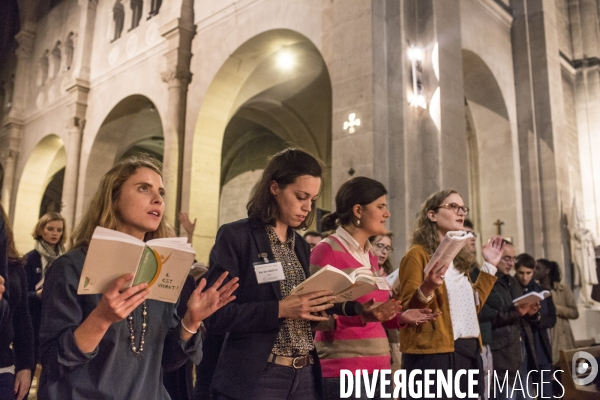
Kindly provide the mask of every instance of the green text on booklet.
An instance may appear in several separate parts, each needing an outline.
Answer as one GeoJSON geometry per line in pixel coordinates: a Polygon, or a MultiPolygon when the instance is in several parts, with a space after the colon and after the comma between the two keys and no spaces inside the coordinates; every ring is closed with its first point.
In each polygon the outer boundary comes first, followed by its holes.
{"type": "Polygon", "coordinates": [[[374,291],[380,289],[388,290],[389,287],[385,278],[374,276],[370,266],[365,266],[355,269],[352,273],[348,274],[338,268],[328,265],[326,265],[292,290],[291,294],[300,295],[316,291],[331,290],[336,297],[335,303],[353,300],[374,291]]]}
{"type": "Polygon", "coordinates": [[[126,284],[122,289],[147,281],[149,293],[146,299],[153,299],[173,303],[177,301],[183,285],[194,261],[195,251],[185,238],[165,238],[155,239],[144,242],[127,234],[106,228],[97,227],[94,232],[88,250],[77,290],[77,294],[95,294],[104,293],[116,279],[128,273],[134,273],[134,279],[126,284]]]}

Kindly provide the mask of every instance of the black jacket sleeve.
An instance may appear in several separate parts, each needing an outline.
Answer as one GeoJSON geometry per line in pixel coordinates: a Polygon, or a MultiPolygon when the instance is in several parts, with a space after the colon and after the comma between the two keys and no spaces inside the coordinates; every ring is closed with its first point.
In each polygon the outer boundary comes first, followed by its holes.
{"type": "Polygon", "coordinates": [[[258,289],[252,268],[251,250],[253,246],[252,234],[248,231],[236,232],[231,225],[227,224],[221,227],[217,234],[215,245],[211,252],[206,287],[210,287],[219,277],[226,270],[229,274],[224,283],[235,277],[240,277],[240,286],[237,291],[235,300],[216,312],[204,322],[209,331],[217,333],[236,332],[243,333],[264,332],[280,328],[284,320],[278,318],[279,308],[279,302],[274,296],[261,298],[261,295],[254,295],[253,290],[258,289]]]}
{"type": "Polygon", "coordinates": [[[15,335],[13,342],[13,348],[15,355],[15,368],[17,372],[26,369],[35,369],[34,350],[34,339],[33,326],[29,312],[27,290],[27,284],[25,270],[20,266],[17,267],[18,279],[20,286],[20,298],[17,305],[13,311],[12,316],[15,335]]]}

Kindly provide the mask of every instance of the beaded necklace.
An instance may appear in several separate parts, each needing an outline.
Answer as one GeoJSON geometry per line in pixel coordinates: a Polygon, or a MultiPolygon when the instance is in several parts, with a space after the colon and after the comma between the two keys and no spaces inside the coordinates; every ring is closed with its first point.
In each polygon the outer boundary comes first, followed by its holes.
{"type": "Polygon", "coordinates": [[[133,323],[133,311],[127,318],[128,325],[130,336],[129,335],[131,350],[136,356],[143,352],[143,348],[145,343],[144,339],[146,330],[147,322],[147,313],[146,300],[142,304],[142,326],[140,340],[139,345],[139,349],[135,344],[134,328],[133,323]]]}

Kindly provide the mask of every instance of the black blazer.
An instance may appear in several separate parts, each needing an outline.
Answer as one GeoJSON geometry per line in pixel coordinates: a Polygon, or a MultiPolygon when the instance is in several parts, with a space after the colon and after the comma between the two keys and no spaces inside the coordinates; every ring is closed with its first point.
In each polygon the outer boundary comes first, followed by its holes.
{"type": "MultiPolygon", "coordinates": [[[[253,263],[260,261],[259,253],[267,253],[270,260],[274,258],[264,223],[254,219],[245,219],[223,225],[217,233],[215,246],[211,252],[207,280],[207,288],[225,271],[229,272],[228,279],[239,276],[239,287],[236,292],[236,300],[219,310],[206,320],[205,324],[209,332],[226,334],[212,382],[211,389],[235,399],[246,399],[251,398],[261,373],[268,365],[267,361],[284,320],[278,317],[279,301],[282,299],[279,282],[258,284],[253,263]]],[[[309,267],[310,247],[302,237],[295,232],[295,252],[307,276],[309,276],[309,267]]],[[[315,358],[314,370],[317,393],[321,394],[321,371],[316,351],[311,352],[315,358]]]]}

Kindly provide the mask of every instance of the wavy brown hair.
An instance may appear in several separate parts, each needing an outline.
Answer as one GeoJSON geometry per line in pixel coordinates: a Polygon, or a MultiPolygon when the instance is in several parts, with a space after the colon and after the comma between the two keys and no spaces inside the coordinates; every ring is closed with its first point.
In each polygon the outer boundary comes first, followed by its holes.
{"type": "MultiPolygon", "coordinates": [[[[321,178],[323,174],[323,164],[316,158],[303,150],[295,148],[287,148],[277,153],[271,157],[260,179],[253,189],[251,198],[247,204],[248,217],[259,219],[264,223],[274,226],[279,216],[279,206],[274,196],[270,191],[271,182],[275,181],[282,190],[288,185],[294,183],[298,177],[306,175],[321,178]]],[[[316,213],[316,208],[313,204],[310,211],[305,219],[296,229],[305,229],[311,225],[316,213]]]]}
{"type": "MultiPolygon", "coordinates": [[[[121,219],[115,205],[120,195],[123,184],[130,177],[140,168],[147,168],[152,170],[162,177],[162,164],[152,156],[145,154],[140,154],[125,159],[119,162],[109,171],[103,177],[95,194],[90,202],[89,206],[81,221],[75,229],[71,239],[71,247],[73,248],[89,244],[96,226],[116,230],[120,229],[121,219]]],[[[157,230],[145,234],[144,241],[152,239],[173,236],[173,229],[168,225],[163,216],[157,230]]]]}
{"type": "Polygon", "coordinates": [[[66,226],[66,222],[64,217],[60,214],[56,212],[50,212],[43,215],[39,220],[36,225],[32,234],[33,238],[38,241],[43,240],[43,231],[47,224],[51,222],[57,221],[61,221],[63,224],[63,231],[59,242],[55,245],[56,249],[61,248],[65,244],[67,239],[66,226]]]}
{"type": "Polygon", "coordinates": [[[6,237],[7,241],[7,259],[10,264],[25,265],[25,258],[19,254],[16,248],[14,240],[14,234],[7,215],[2,205],[0,203],[0,214],[5,226],[6,237]]]}
{"type": "MultiPolygon", "coordinates": [[[[459,194],[455,189],[447,189],[431,194],[425,201],[418,212],[415,227],[411,241],[412,245],[421,245],[431,257],[440,243],[438,233],[437,224],[429,219],[427,215],[428,211],[433,211],[437,213],[440,206],[446,198],[452,194],[459,194]]],[[[475,258],[464,246],[463,248],[454,259],[454,265],[460,272],[467,273],[472,268],[475,258]]]]}

